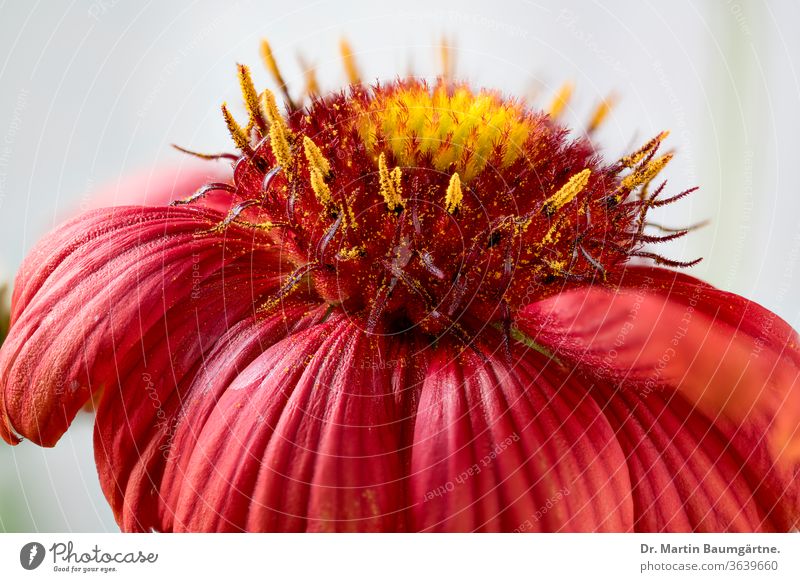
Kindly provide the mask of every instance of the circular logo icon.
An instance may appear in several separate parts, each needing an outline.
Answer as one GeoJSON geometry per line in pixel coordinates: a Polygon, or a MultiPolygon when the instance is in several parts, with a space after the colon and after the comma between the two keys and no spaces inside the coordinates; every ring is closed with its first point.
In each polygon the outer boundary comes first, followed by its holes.
{"type": "Polygon", "coordinates": [[[20,552],[20,562],[23,568],[27,570],[33,570],[40,566],[45,557],[45,549],[43,545],[37,542],[30,542],[23,546],[20,552]]]}

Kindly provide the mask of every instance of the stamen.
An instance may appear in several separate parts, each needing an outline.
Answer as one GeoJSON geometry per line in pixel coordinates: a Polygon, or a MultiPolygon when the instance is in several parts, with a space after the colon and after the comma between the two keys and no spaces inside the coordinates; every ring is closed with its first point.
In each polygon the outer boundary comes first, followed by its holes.
{"type": "Polygon", "coordinates": [[[270,144],[274,155],[279,165],[283,167],[289,178],[290,176],[289,165],[291,161],[291,150],[288,139],[290,133],[285,120],[279,113],[277,107],[274,94],[266,89],[262,94],[262,106],[266,116],[270,123],[269,135],[270,139],[270,144]]]}
{"type": "Polygon", "coordinates": [[[667,234],[658,236],[659,235],[654,235],[640,234],[636,237],[636,241],[647,243],[659,243],[671,241],[683,237],[691,231],[684,229],[667,234]]]}
{"type": "Polygon", "coordinates": [[[298,59],[305,78],[305,94],[310,97],[320,94],[320,88],[316,74],[316,68],[308,63],[302,55],[298,55],[298,59]]]}
{"type": "Polygon", "coordinates": [[[679,261],[668,259],[658,254],[644,251],[636,251],[638,252],[633,252],[628,256],[635,257],[651,258],[657,265],[660,265],[674,267],[686,268],[694,266],[703,260],[700,258],[690,261],[679,261]]]}
{"type": "Polygon", "coordinates": [[[233,161],[238,161],[239,156],[229,153],[206,154],[204,153],[198,152],[184,148],[175,144],[170,144],[173,148],[183,153],[205,160],[212,160],[227,159],[233,161]]]}
{"type": "Polygon", "coordinates": [[[290,108],[297,109],[288,91],[288,86],[283,77],[277,64],[269,43],[266,39],[262,39],[261,44],[261,55],[265,66],[270,73],[290,108]]]}
{"type": "Polygon", "coordinates": [[[463,192],[459,175],[457,172],[452,175],[447,188],[445,200],[445,207],[448,213],[453,214],[460,209],[463,198],[463,192]]]}
{"type": "Polygon", "coordinates": [[[327,178],[330,172],[330,163],[324,156],[319,148],[308,136],[304,136],[304,152],[311,168],[312,169],[318,171],[322,176],[327,178]]]}
{"type": "Polygon", "coordinates": [[[246,151],[250,151],[249,141],[246,133],[233,117],[227,108],[226,104],[224,102],[221,107],[223,117],[229,132],[236,146],[239,150],[246,151]]]}
{"type": "Polygon", "coordinates": [[[298,268],[290,274],[276,294],[261,306],[258,311],[262,313],[270,310],[281,302],[287,296],[293,292],[298,287],[302,280],[307,274],[320,268],[319,262],[312,262],[298,268]]]}
{"type": "Polygon", "coordinates": [[[441,62],[442,71],[441,75],[444,80],[449,81],[453,80],[454,66],[454,61],[452,47],[450,43],[446,37],[442,37],[440,43],[439,49],[441,62]]]}
{"type": "Polygon", "coordinates": [[[170,206],[177,206],[189,204],[205,196],[209,192],[216,190],[221,190],[236,194],[236,189],[233,185],[225,183],[209,183],[201,187],[188,198],[174,201],[170,203],[170,206]]]}
{"type": "Polygon", "coordinates": [[[652,208],[656,208],[665,206],[675,202],[696,191],[699,187],[693,187],[682,192],[678,194],[666,199],[656,200],[649,202],[648,206],[652,208]]]}
{"type": "Polygon", "coordinates": [[[286,227],[291,226],[285,222],[279,222],[265,221],[260,223],[238,222],[236,223],[245,227],[263,231],[268,232],[275,228],[282,227],[286,227]]]}
{"type": "Polygon", "coordinates": [[[360,81],[360,76],[351,46],[345,38],[342,38],[339,45],[341,57],[342,57],[345,71],[349,84],[358,84],[360,81]]]}
{"type": "Polygon", "coordinates": [[[251,129],[256,125],[262,132],[266,131],[267,126],[263,118],[259,104],[257,92],[255,88],[249,68],[246,65],[238,64],[238,76],[242,94],[249,116],[249,122],[245,130],[248,135],[251,129]]]}
{"type": "Polygon", "coordinates": [[[631,190],[640,185],[648,183],[663,169],[672,158],[674,154],[670,153],[648,162],[645,166],[639,168],[620,182],[620,190],[631,190]]]}
{"type": "Polygon", "coordinates": [[[599,127],[606,119],[616,103],[616,96],[610,95],[599,103],[596,107],[591,117],[586,131],[590,134],[597,130],[599,127]]]}
{"type": "Polygon", "coordinates": [[[402,206],[404,202],[401,195],[402,191],[401,184],[402,173],[399,167],[395,167],[390,174],[386,161],[385,153],[381,153],[379,159],[379,170],[380,192],[386,203],[390,211],[394,211],[397,208],[402,206]]]}
{"type": "Polygon", "coordinates": [[[324,180],[330,174],[330,164],[319,149],[308,136],[304,136],[304,150],[306,158],[309,164],[309,172],[311,185],[320,203],[326,206],[330,205],[333,201],[330,189],[324,180]]]}
{"type": "Polygon", "coordinates": [[[402,199],[400,197],[402,190],[402,172],[399,167],[395,167],[391,172],[390,176],[395,186],[396,191],[398,196],[398,204],[402,203],[402,199]]]}
{"type": "Polygon", "coordinates": [[[323,206],[329,206],[333,201],[332,195],[329,187],[325,182],[323,175],[317,170],[311,167],[310,172],[310,181],[312,189],[313,189],[318,200],[323,206]]]}
{"type": "Polygon", "coordinates": [[[707,226],[710,222],[709,220],[704,220],[690,226],[681,228],[669,227],[665,226],[661,224],[649,221],[644,222],[644,226],[648,226],[656,229],[662,232],[669,233],[682,232],[684,231],[691,232],[707,226]]]}
{"type": "Polygon", "coordinates": [[[228,213],[224,220],[204,233],[202,234],[208,234],[222,232],[232,223],[236,221],[241,214],[249,207],[259,204],[261,202],[256,199],[250,199],[241,202],[234,206],[228,213]]]}
{"type": "Polygon", "coordinates": [[[571,99],[574,88],[573,83],[567,82],[563,84],[554,97],[550,105],[548,112],[550,116],[555,119],[561,115],[571,99]]]}
{"type": "Polygon", "coordinates": [[[643,159],[654,152],[665,138],[669,135],[670,131],[663,131],[649,141],[637,151],[620,159],[619,163],[622,167],[631,168],[637,164],[643,159]]]}
{"type": "Polygon", "coordinates": [[[588,182],[591,172],[590,168],[587,168],[574,175],[554,194],[546,200],[543,207],[548,214],[553,214],[570,202],[584,189],[588,182]]]}

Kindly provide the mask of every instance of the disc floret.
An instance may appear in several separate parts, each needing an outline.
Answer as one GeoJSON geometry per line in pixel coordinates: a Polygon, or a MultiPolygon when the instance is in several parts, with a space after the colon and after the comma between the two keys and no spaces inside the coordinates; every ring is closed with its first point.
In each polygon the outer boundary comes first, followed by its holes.
{"type": "Polygon", "coordinates": [[[265,309],[303,285],[332,306],[361,317],[370,331],[396,332],[414,326],[432,334],[455,328],[467,330],[495,322],[508,323],[522,306],[578,283],[605,280],[633,256],[650,256],[658,261],[679,265],[642,250],[642,244],[660,239],[644,234],[646,210],[679,198],[658,200],[663,184],[649,195],[649,185],[672,157],[655,155],[667,133],[659,134],[637,151],[611,164],[603,161],[588,138],[571,139],[556,119],[572,91],[561,91],[549,113],[538,112],[513,99],[441,78],[432,84],[413,78],[368,87],[356,82],[348,90],[313,100],[302,109],[291,104],[284,115],[270,90],[257,94],[248,69],[240,66],[239,77],[249,122],[241,127],[223,104],[223,115],[240,155],[235,167],[234,204],[228,220],[255,226],[284,251],[289,266],[281,292],[265,309]]]}

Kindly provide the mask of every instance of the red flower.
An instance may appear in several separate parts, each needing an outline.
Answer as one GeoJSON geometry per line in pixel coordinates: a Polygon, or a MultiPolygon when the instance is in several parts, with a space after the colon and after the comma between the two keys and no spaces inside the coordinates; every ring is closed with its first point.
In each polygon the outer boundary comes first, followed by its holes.
{"type": "Polygon", "coordinates": [[[233,183],[203,188],[183,205],[95,210],[71,221],[46,237],[27,258],[16,280],[10,333],[0,352],[1,436],[15,444],[21,436],[52,447],[84,403],[98,393],[95,448],[101,483],[123,530],[410,531],[717,531],[788,530],[798,523],[798,336],[787,324],[755,304],[664,268],[629,265],[631,256],[679,267],[642,246],[684,234],[648,235],[647,211],[671,201],[650,184],[671,157],[657,155],[664,133],[620,161],[604,162],[587,139],[570,140],[553,116],[531,111],[518,102],[442,80],[431,86],[412,79],[369,88],[360,84],[282,116],[270,92],[258,96],[244,66],[239,72],[250,121],[241,128],[223,105],[224,115],[240,153],[233,183]]]}

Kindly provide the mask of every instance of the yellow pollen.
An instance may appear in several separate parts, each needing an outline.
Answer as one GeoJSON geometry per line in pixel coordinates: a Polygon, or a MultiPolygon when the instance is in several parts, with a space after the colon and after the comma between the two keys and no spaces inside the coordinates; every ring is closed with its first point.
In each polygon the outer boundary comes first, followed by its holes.
{"type": "Polygon", "coordinates": [[[304,136],[303,142],[304,144],[304,152],[311,169],[320,173],[323,177],[327,177],[330,172],[330,164],[316,144],[307,136],[304,136]]]}
{"type": "Polygon", "coordinates": [[[316,75],[316,70],[312,68],[307,70],[305,74],[306,82],[306,93],[310,96],[319,95],[320,89],[318,81],[316,75]]]}
{"type": "Polygon", "coordinates": [[[325,180],[328,176],[330,172],[330,164],[316,145],[308,136],[304,136],[304,150],[309,166],[310,182],[316,196],[320,203],[326,206],[330,205],[333,201],[330,189],[325,180]]]}
{"type": "Polygon", "coordinates": [[[566,260],[545,260],[545,262],[554,274],[563,273],[567,265],[566,260]]]}
{"type": "Polygon", "coordinates": [[[308,63],[302,56],[298,56],[301,68],[302,68],[305,80],[305,93],[309,96],[320,95],[320,88],[316,73],[316,68],[308,63]]]}
{"type": "Polygon", "coordinates": [[[257,124],[262,130],[266,128],[260,109],[258,97],[251,75],[249,68],[245,65],[238,65],[238,76],[242,94],[249,116],[249,121],[245,131],[248,135],[250,131],[257,124]]]}
{"type": "Polygon", "coordinates": [[[539,243],[538,243],[540,247],[546,247],[549,245],[555,245],[559,240],[562,234],[561,228],[564,222],[563,217],[557,217],[553,222],[553,223],[539,243]]]}
{"type": "Polygon", "coordinates": [[[349,249],[343,249],[339,251],[338,256],[339,260],[343,261],[347,261],[355,259],[363,256],[365,251],[364,247],[361,246],[357,246],[349,249]]]}
{"type": "Polygon", "coordinates": [[[274,95],[269,90],[265,90],[262,94],[262,105],[265,114],[270,123],[269,137],[272,150],[277,162],[283,169],[287,176],[290,176],[289,166],[291,159],[291,150],[288,137],[290,134],[287,124],[283,117],[279,114],[274,95]]]}
{"type": "Polygon", "coordinates": [[[245,150],[249,148],[249,141],[247,137],[247,133],[243,129],[235,120],[227,108],[226,104],[224,102],[221,107],[223,117],[229,132],[237,148],[241,150],[245,150]]]}
{"type": "Polygon", "coordinates": [[[448,213],[454,214],[461,206],[463,195],[460,178],[458,173],[454,173],[451,177],[446,193],[445,202],[445,207],[448,213]]]}
{"type": "Polygon", "coordinates": [[[458,171],[461,182],[468,183],[490,164],[496,168],[504,169],[520,158],[525,144],[537,127],[521,103],[502,99],[499,95],[488,91],[472,92],[467,85],[453,85],[442,82],[431,88],[416,86],[402,87],[390,93],[378,94],[353,117],[354,127],[369,153],[376,156],[383,152],[390,153],[400,166],[415,166],[422,162],[433,165],[434,169],[451,174],[458,171]]]}
{"type": "Polygon", "coordinates": [[[631,154],[620,159],[620,164],[624,167],[630,168],[634,166],[647,156],[657,149],[663,140],[669,135],[669,131],[663,131],[645,144],[642,148],[631,154]]]}
{"type": "Polygon", "coordinates": [[[270,221],[266,221],[254,224],[251,227],[268,232],[274,228],[276,224],[270,221]]]}
{"type": "Polygon", "coordinates": [[[400,168],[396,167],[390,172],[387,165],[385,154],[381,153],[379,159],[379,170],[380,192],[391,212],[403,204],[401,185],[400,183],[402,175],[400,168]]]}
{"type": "Polygon", "coordinates": [[[320,172],[313,168],[310,168],[310,182],[313,189],[318,200],[322,205],[327,206],[331,204],[333,200],[329,186],[327,185],[323,176],[320,172]]]}
{"type": "Polygon", "coordinates": [[[355,60],[351,45],[349,43],[346,39],[342,38],[339,45],[341,57],[342,57],[345,71],[349,84],[356,84],[360,82],[360,75],[355,60]]]}
{"type": "Polygon", "coordinates": [[[400,167],[396,167],[391,171],[390,176],[395,185],[395,189],[399,196],[402,191],[402,182],[401,184],[402,174],[400,167]]]}
{"type": "Polygon", "coordinates": [[[442,77],[447,80],[451,80],[453,77],[454,67],[453,50],[447,38],[443,37],[440,43],[440,54],[442,70],[442,77]]]}
{"type": "Polygon", "coordinates": [[[623,179],[620,184],[620,189],[625,190],[631,190],[640,185],[649,183],[666,165],[672,158],[674,154],[670,153],[652,160],[643,167],[639,168],[631,174],[623,179]]]}
{"type": "Polygon", "coordinates": [[[605,121],[616,102],[616,97],[612,95],[602,100],[596,107],[592,115],[587,130],[589,134],[597,130],[601,124],[605,121]]]}
{"type": "Polygon", "coordinates": [[[282,90],[286,85],[275,59],[269,43],[265,38],[261,42],[261,56],[265,66],[270,73],[276,83],[282,90]]]}
{"type": "Polygon", "coordinates": [[[587,168],[574,175],[554,194],[545,201],[544,208],[551,213],[556,212],[571,201],[584,189],[588,182],[592,170],[587,168]]]}
{"type": "Polygon", "coordinates": [[[563,84],[555,95],[548,110],[549,115],[553,118],[557,118],[561,115],[571,99],[574,88],[573,83],[569,82],[563,84]]]}

